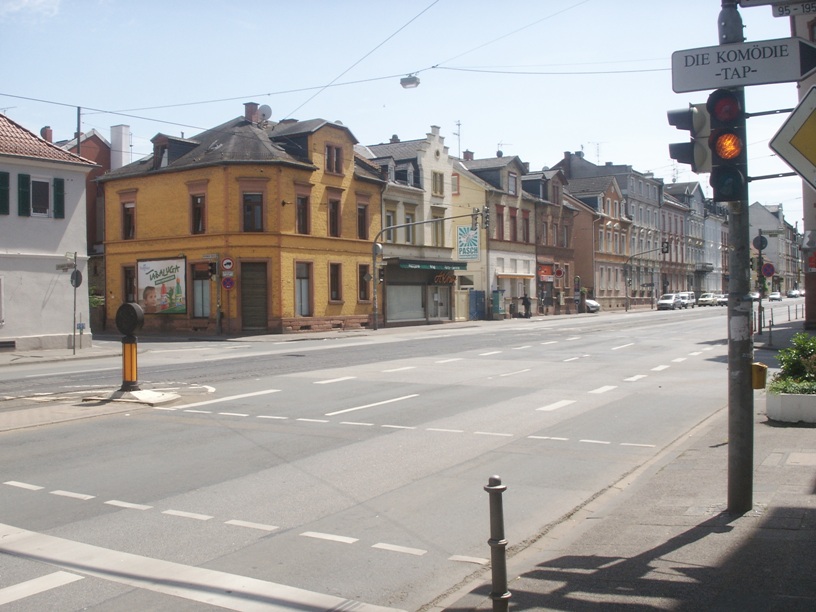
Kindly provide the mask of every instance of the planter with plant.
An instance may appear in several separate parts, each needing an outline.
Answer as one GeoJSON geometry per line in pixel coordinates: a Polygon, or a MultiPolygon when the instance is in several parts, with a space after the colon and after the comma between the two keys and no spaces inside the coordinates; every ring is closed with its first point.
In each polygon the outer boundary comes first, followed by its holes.
{"type": "Polygon", "coordinates": [[[816,337],[803,332],[793,336],[790,347],[780,350],[778,354],[779,370],[773,377],[767,388],[766,403],[766,412],[769,419],[777,421],[816,423],[816,337]]]}

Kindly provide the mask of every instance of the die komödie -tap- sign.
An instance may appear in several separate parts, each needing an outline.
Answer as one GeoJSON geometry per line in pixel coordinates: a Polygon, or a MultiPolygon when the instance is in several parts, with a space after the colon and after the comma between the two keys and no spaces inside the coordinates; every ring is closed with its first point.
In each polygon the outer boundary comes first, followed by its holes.
{"type": "Polygon", "coordinates": [[[137,264],[137,291],[138,301],[146,314],[183,314],[187,312],[186,285],[186,258],[139,260],[137,264]]]}

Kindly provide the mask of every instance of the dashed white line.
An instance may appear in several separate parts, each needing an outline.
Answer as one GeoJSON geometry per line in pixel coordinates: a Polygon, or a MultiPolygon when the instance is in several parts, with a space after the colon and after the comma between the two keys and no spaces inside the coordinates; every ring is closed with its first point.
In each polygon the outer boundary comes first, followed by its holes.
{"type": "Polygon", "coordinates": [[[624,379],[624,381],[629,382],[634,382],[642,379],[647,377],[649,375],[634,375],[634,376],[627,378],[624,379]]]}
{"type": "Polygon", "coordinates": [[[584,443],[597,444],[608,445],[612,443],[608,441],[595,440],[591,439],[580,439],[579,442],[584,443]]]}
{"type": "Polygon", "coordinates": [[[625,348],[627,348],[634,345],[634,343],[629,343],[627,344],[626,344],[614,347],[610,350],[617,350],[625,348]]]}
{"type": "Polygon", "coordinates": [[[3,484],[33,491],[42,490],[44,487],[17,481],[7,481],[3,484]]]}
{"type": "Polygon", "coordinates": [[[373,548],[408,554],[419,556],[425,555],[427,552],[427,550],[418,549],[395,545],[383,543],[378,543],[371,546],[373,548]]]}
{"type": "Polygon", "coordinates": [[[600,394],[608,392],[617,388],[617,386],[616,386],[606,385],[608,386],[603,386],[590,391],[587,393],[596,394],[600,394]]]}
{"type": "Polygon", "coordinates": [[[674,363],[680,363],[688,359],[685,357],[679,357],[681,358],[676,358],[671,361],[674,363]]]}
{"type": "Polygon", "coordinates": [[[418,396],[418,394],[412,394],[408,395],[361,406],[350,408],[329,413],[326,413],[325,416],[333,416],[350,412],[378,406],[413,398],[418,396]]]}
{"type": "Polygon", "coordinates": [[[374,425],[373,423],[361,422],[353,422],[343,421],[339,423],[342,425],[352,425],[369,427],[373,427],[374,425]]]}
{"type": "Polygon", "coordinates": [[[565,359],[562,361],[567,362],[575,361],[581,358],[579,357],[575,357],[571,358],[565,359]]]}
{"type": "Polygon", "coordinates": [[[574,336],[566,339],[568,341],[573,341],[578,340],[582,337],[578,336],[574,336]]]}
{"type": "Polygon", "coordinates": [[[50,494],[58,496],[71,498],[86,501],[94,498],[96,496],[83,494],[68,491],[60,490],[55,490],[50,492],[50,494]]]}
{"type": "Polygon", "coordinates": [[[525,346],[514,347],[513,350],[521,350],[529,348],[531,348],[531,345],[523,345],[525,346]]]}
{"type": "Polygon", "coordinates": [[[641,447],[648,448],[655,448],[655,444],[651,444],[629,443],[620,443],[621,446],[641,447]]]}
{"type": "Polygon", "coordinates": [[[238,520],[227,520],[225,524],[242,527],[260,530],[270,532],[280,528],[277,526],[264,524],[246,521],[238,520]]]}
{"type": "Polygon", "coordinates": [[[559,341],[549,341],[545,342],[542,342],[541,345],[550,345],[555,344],[559,341]]]}
{"type": "Polygon", "coordinates": [[[563,400],[535,409],[538,411],[553,411],[572,404],[575,403],[575,400],[563,400]]]}
{"type": "Polygon", "coordinates": [[[526,368],[528,369],[524,369],[517,371],[506,373],[501,374],[498,376],[502,377],[506,377],[531,371],[531,368],[526,368]]]}
{"type": "Polygon", "coordinates": [[[557,441],[568,441],[569,439],[570,438],[558,437],[550,437],[549,439],[557,441]]]}
{"type": "Polygon", "coordinates": [[[331,384],[348,380],[351,380],[357,378],[354,376],[345,376],[342,377],[331,379],[316,381],[312,384],[331,384]]]}
{"type": "Polygon", "coordinates": [[[382,428],[401,429],[409,430],[413,430],[417,428],[412,426],[406,426],[396,425],[384,424],[386,425],[381,425],[382,428]]]}
{"type": "Polygon", "coordinates": [[[258,415],[257,418],[262,419],[284,420],[288,420],[289,417],[282,416],[266,415],[258,415]]]}
{"type": "Polygon", "coordinates": [[[382,372],[387,373],[399,372],[404,371],[411,370],[416,368],[416,366],[407,366],[403,367],[395,368],[383,370],[382,372]]]}
{"type": "Polygon", "coordinates": [[[212,411],[203,410],[191,409],[187,409],[183,411],[186,412],[190,413],[207,414],[212,414],[212,411]]]}
{"type": "Polygon", "coordinates": [[[250,414],[242,413],[222,412],[217,413],[217,414],[223,416],[244,417],[248,417],[249,415],[250,414]]]}
{"type": "Polygon", "coordinates": [[[697,351],[689,353],[690,356],[698,356],[702,354],[702,352],[700,351],[697,351]]]}
{"type": "Polygon", "coordinates": [[[84,578],[78,575],[62,571],[58,571],[53,573],[20,583],[0,589],[0,606],[16,601],[56,588],[63,586],[84,578]]]}
{"type": "Polygon", "coordinates": [[[143,510],[148,510],[152,509],[152,506],[140,504],[133,503],[117,500],[108,500],[103,503],[114,506],[128,509],[143,510]]]}
{"type": "Polygon", "coordinates": [[[652,371],[662,371],[669,368],[671,366],[665,365],[661,365],[653,368],[652,367],[652,371]]]}
{"type": "Polygon", "coordinates": [[[449,561],[456,561],[461,562],[472,563],[482,565],[486,565],[489,563],[489,559],[484,558],[480,558],[458,555],[454,555],[448,558],[449,561]]]}
{"type": "Polygon", "coordinates": [[[492,351],[483,353],[480,353],[479,356],[488,356],[501,353],[503,351],[497,350],[496,351],[492,351]]]}
{"type": "Polygon", "coordinates": [[[198,402],[175,407],[173,410],[178,410],[185,409],[218,403],[236,400],[279,392],[279,389],[269,389],[260,391],[230,396],[198,402]]]}
{"type": "Polygon", "coordinates": [[[437,428],[427,428],[426,431],[438,432],[449,433],[464,433],[464,430],[453,429],[437,428]]]}
{"type": "Polygon", "coordinates": [[[438,364],[444,364],[459,361],[463,359],[461,358],[448,358],[450,359],[439,360],[434,363],[438,364]]]}
{"type": "Polygon", "coordinates": [[[354,543],[358,541],[358,539],[338,535],[316,532],[308,531],[300,534],[301,536],[344,543],[350,544],[354,543]]]}
{"type": "Polygon", "coordinates": [[[298,418],[297,421],[301,422],[322,423],[327,423],[331,422],[329,420],[321,419],[302,418],[298,418]]]}
{"type": "Polygon", "coordinates": [[[183,511],[173,510],[168,510],[162,511],[162,514],[204,521],[212,519],[214,517],[207,515],[183,511]]]}
{"type": "Polygon", "coordinates": [[[503,437],[513,437],[514,434],[509,433],[487,432],[486,432],[477,431],[473,434],[478,435],[494,436],[503,437]]]}

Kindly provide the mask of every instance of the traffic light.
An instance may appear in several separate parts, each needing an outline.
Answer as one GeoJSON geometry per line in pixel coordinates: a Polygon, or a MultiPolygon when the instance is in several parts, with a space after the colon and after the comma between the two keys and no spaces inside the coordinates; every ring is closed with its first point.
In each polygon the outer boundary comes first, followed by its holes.
{"type": "Polygon", "coordinates": [[[485,230],[490,230],[490,209],[489,205],[485,205],[483,209],[483,222],[485,230]]]}
{"type": "Polygon", "coordinates": [[[480,210],[478,208],[474,207],[473,209],[471,230],[472,229],[474,231],[478,229],[478,215],[480,214],[480,210]]]}
{"type": "Polygon", "coordinates": [[[208,265],[209,274],[211,279],[217,275],[217,263],[213,262],[209,262],[208,265]]]}
{"type": "Polygon", "coordinates": [[[711,172],[711,157],[709,149],[710,119],[707,104],[690,104],[688,109],[684,109],[668,111],[667,115],[669,124],[681,130],[686,130],[690,132],[691,142],[683,143],[673,143],[669,145],[670,157],[681,163],[688,164],[695,173],[711,172]]]}
{"type": "Polygon", "coordinates": [[[742,89],[719,89],[711,93],[706,104],[710,116],[711,132],[709,139],[709,147],[711,151],[712,165],[710,180],[714,202],[748,201],[748,194],[746,124],[744,93],[742,89]]]}
{"type": "Polygon", "coordinates": [[[670,246],[668,241],[662,241],[661,244],[661,253],[664,254],[668,254],[670,251],[670,246]]]}
{"type": "Polygon", "coordinates": [[[378,280],[380,283],[384,282],[385,278],[385,267],[381,265],[378,269],[378,280]]]}

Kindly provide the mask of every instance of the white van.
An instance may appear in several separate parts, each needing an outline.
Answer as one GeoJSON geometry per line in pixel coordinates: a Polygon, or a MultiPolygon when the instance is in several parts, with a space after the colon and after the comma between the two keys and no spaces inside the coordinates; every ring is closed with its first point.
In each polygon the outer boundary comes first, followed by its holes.
{"type": "Polygon", "coordinates": [[[696,306],[696,298],[694,292],[689,291],[687,292],[679,292],[678,294],[680,298],[684,308],[688,308],[689,306],[693,308],[696,306]]]}

